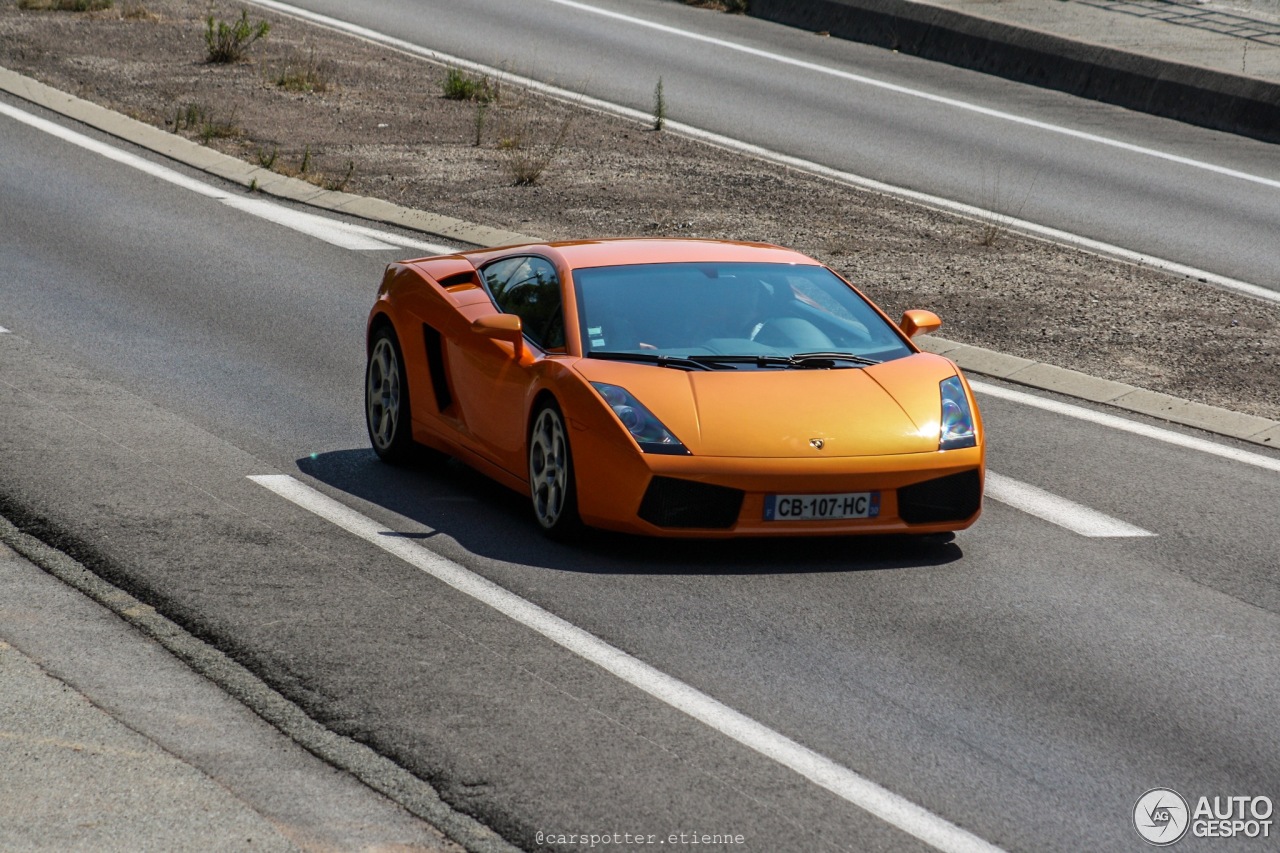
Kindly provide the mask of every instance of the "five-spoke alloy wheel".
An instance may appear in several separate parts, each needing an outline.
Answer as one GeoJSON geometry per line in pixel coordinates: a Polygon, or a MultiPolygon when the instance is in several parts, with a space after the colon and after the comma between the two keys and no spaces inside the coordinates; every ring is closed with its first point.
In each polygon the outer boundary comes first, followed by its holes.
{"type": "Polygon", "coordinates": [[[570,450],[563,417],[557,405],[551,400],[542,404],[535,415],[528,442],[529,482],[534,515],[543,531],[554,538],[560,538],[578,529],[581,524],[577,511],[576,490],[570,450]]]}
{"type": "Polygon", "coordinates": [[[407,461],[413,446],[408,391],[401,352],[394,332],[390,327],[382,326],[374,334],[366,371],[365,402],[367,426],[372,446],[380,458],[392,464],[407,461]]]}

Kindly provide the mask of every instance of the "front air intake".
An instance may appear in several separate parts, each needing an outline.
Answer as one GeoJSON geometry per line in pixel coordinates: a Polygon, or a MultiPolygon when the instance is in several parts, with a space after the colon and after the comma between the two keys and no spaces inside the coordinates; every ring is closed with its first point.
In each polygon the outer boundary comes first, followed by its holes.
{"type": "Polygon", "coordinates": [[[898,489],[898,511],[901,519],[910,524],[968,520],[981,506],[982,488],[978,468],[939,478],[926,481],[898,489]]]}
{"type": "Polygon", "coordinates": [[[731,528],[738,518],[745,493],[737,489],[682,479],[656,476],[651,481],[640,506],[639,517],[658,527],[720,529],[731,528]]]}

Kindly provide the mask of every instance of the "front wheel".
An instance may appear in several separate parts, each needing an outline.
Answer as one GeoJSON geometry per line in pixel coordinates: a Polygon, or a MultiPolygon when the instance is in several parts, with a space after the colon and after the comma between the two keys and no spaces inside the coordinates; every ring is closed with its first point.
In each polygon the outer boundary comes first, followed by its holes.
{"type": "Polygon", "coordinates": [[[557,405],[552,400],[542,404],[534,418],[528,441],[529,484],[534,515],[544,533],[553,539],[561,539],[581,529],[572,459],[564,419],[557,405]]]}

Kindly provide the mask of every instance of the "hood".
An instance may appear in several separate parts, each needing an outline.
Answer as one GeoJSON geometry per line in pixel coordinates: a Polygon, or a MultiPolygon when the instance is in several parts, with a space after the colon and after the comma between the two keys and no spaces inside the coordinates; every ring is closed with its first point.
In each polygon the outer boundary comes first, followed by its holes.
{"type": "Polygon", "coordinates": [[[640,364],[581,360],[578,368],[588,380],[624,386],[696,455],[725,457],[804,458],[881,455],[937,451],[941,406],[938,383],[956,372],[953,364],[935,355],[919,354],[867,368],[685,371],[640,364]]]}

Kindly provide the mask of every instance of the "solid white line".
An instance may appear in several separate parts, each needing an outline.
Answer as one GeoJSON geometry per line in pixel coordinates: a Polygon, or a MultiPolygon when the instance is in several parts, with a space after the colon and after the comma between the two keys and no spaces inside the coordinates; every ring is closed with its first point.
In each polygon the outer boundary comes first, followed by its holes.
{"type": "Polygon", "coordinates": [[[715,37],[688,31],[622,13],[602,9],[574,0],[544,0],[555,4],[653,30],[670,36],[683,38],[851,82],[900,94],[1010,122],[1195,168],[1279,189],[1280,181],[1153,149],[985,107],[969,102],[927,92],[772,52],[715,37]]]}
{"type": "Polygon", "coordinates": [[[996,473],[988,469],[985,476],[985,495],[1027,513],[1084,536],[1093,538],[1110,537],[1147,537],[1155,534],[1043,490],[1031,485],[996,473]]]}
{"type": "Polygon", "coordinates": [[[230,193],[184,174],[8,105],[0,102],[0,113],[72,144],[190,191],[215,200],[241,211],[344,248],[357,251],[388,250],[399,246],[435,254],[448,254],[455,249],[397,235],[297,210],[263,200],[230,193]]]}
{"type": "Polygon", "coordinates": [[[0,334],[5,334],[10,332],[10,330],[4,327],[0,327],[0,334]]]}
{"type": "Polygon", "coordinates": [[[1058,414],[1120,430],[1176,446],[1201,452],[1272,471],[1280,472],[1280,459],[1244,450],[1226,446],[1208,440],[1137,422],[1118,416],[978,381],[971,381],[970,384],[976,393],[1008,400],[1058,414]]]}
{"type": "MultiPolygon", "coordinates": [[[[999,222],[1002,226],[1053,241],[1195,279],[1265,301],[1280,304],[1280,292],[1250,283],[971,205],[889,184],[778,152],[678,122],[668,120],[665,126],[669,131],[756,158],[828,178],[844,184],[900,198],[975,219],[999,222]]],[[[432,50],[370,29],[273,0],[250,0],[253,4],[409,54],[505,80],[556,99],[648,124],[653,120],[650,114],[488,66],[432,50]]],[[[1201,167],[1240,178],[1280,186],[1279,182],[1202,163],[1201,167]]],[[[1063,132],[1122,147],[1133,147],[1063,128],[1063,132]]],[[[1180,162],[1184,159],[1149,149],[1137,149],[1141,152],[1180,162]]],[[[991,111],[995,116],[1032,125],[1036,123],[1012,115],[991,111]]],[[[710,38],[673,29],[673,33],[701,39],[710,38]]],[[[904,90],[904,94],[938,98],[913,90],[904,90]]],[[[860,82],[890,87],[867,77],[860,82]]],[[[952,105],[985,111],[957,101],[952,105]]],[[[602,14],[621,15],[616,13],[582,7],[602,14]]],[[[570,0],[550,0],[568,5],[570,0]]],[[[1183,165],[1195,165],[1200,161],[1188,161],[1183,165]]],[[[844,74],[815,66],[825,72],[844,74]]],[[[1043,129],[1052,130],[1057,126],[1045,125],[1043,129]]],[[[656,28],[665,26],[642,22],[656,28]]],[[[755,50],[739,46],[744,51],[755,50]]]]}
{"type": "Polygon", "coordinates": [[[256,475],[248,478],[303,508],[395,556],[494,609],[663,702],[790,769],[827,790],[941,851],[998,851],[996,847],[936,815],[622,651],[595,636],[415,542],[392,534],[391,530],[287,475],[256,475]]]}

